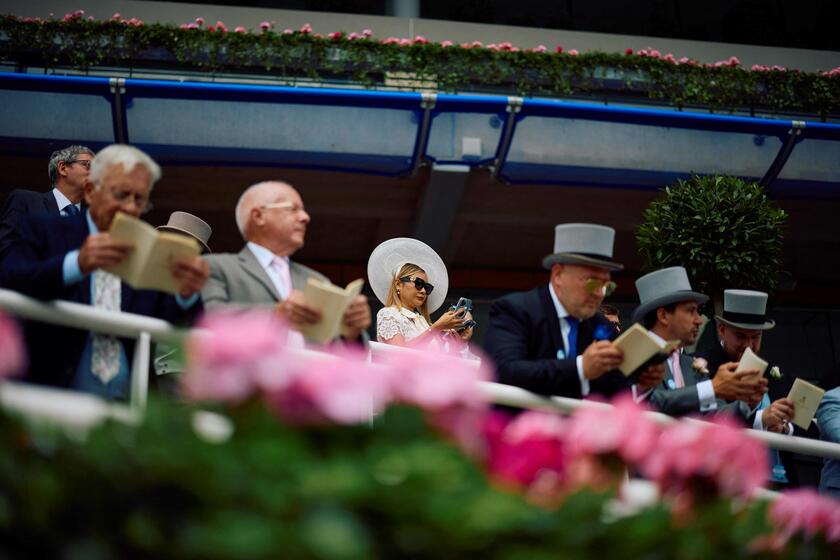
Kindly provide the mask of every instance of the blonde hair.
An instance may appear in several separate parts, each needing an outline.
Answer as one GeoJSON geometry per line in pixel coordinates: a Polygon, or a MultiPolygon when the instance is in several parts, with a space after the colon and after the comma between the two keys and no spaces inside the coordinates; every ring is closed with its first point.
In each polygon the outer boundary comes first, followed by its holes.
{"type": "MultiPolygon", "coordinates": [[[[397,293],[397,284],[401,277],[414,275],[419,272],[426,274],[426,271],[414,264],[410,263],[404,263],[400,268],[392,280],[389,289],[385,304],[387,306],[394,306],[399,309],[404,308],[397,293]]],[[[431,321],[428,310],[428,296],[417,311],[425,318],[427,322],[431,325],[431,321]]],[[[415,311],[413,308],[411,311],[415,311]]]]}

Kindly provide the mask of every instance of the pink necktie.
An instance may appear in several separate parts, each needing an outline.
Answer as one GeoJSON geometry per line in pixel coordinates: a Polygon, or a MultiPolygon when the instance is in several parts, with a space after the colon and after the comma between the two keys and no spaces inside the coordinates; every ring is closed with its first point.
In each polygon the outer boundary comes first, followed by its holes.
{"type": "Polygon", "coordinates": [[[680,362],[680,358],[681,354],[678,352],[674,352],[671,356],[671,362],[672,376],[673,376],[676,388],[683,388],[685,385],[683,374],[681,370],[680,362]]]}
{"type": "Polygon", "coordinates": [[[272,261],[271,265],[275,270],[278,275],[280,282],[279,288],[281,299],[287,299],[292,289],[292,284],[289,267],[287,260],[276,256],[272,261]]]}

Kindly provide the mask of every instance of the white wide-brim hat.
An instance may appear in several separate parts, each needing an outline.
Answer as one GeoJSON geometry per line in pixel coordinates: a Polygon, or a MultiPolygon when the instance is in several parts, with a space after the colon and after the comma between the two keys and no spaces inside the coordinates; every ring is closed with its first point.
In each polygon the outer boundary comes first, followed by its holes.
{"type": "Polygon", "coordinates": [[[386,304],[389,289],[403,265],[410,263],[422,268],[428,277],[428,282],[434,286],[434,290],[427,298],[427,308],[430,313],[435,311],[444,303],[448,290],[448,274],[444,263],[438,254],[428,245],[418,240],[411,238],[393,238],[382,243],[373,250],[368,262],[368,280],[375,295],[382,303],[386,304]]]}

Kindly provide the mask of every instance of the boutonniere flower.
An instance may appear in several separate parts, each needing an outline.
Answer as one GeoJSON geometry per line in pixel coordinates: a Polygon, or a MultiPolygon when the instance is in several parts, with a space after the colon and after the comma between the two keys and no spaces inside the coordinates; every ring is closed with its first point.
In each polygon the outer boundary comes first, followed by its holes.
{"type": "Polygon", "coordinates": [[[696,371],[704,375],[708,375],[709,373],[707,360],[701,357],[694,357],[692,364],[692,368],[696,371]]]}
{"type": "Polygon", "coordinates": [[[772,379],[777,380],[781,379],[783,375],[778,366],[773,366],[770,370],[769,375],[772,379]]]}

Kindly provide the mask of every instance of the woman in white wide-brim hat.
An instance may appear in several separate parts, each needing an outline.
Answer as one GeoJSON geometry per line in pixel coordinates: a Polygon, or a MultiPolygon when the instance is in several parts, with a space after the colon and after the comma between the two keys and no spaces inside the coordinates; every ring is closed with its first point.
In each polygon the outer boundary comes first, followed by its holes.
{"type": "Polygon", "coordinates": [[[368,264],[368,278],[375,295],[386,306],[378,312],[376,324],[377,341],[394,345],[417,346],[429,343],[437,338],[435,335],[464,327],[464,314],[449,310],[432,324],[429,315],[443,305],[448,289],[448,274],[442,260],[432,248],[419,240],[408,238],[394,238],[381,243],[371,254],[368,264]]]}

